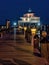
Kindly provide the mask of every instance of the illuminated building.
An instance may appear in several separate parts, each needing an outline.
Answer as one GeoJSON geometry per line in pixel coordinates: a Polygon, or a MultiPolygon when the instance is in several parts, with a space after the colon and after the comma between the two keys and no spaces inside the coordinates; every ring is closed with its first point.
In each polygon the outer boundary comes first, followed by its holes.
{"type": "MultiPolygon", "coordinates": [[[[33,11],[29,9],[28,12],[29,13],[24,14],[22,18],[21,16],[19,22],[18,20],[18,25],[22,27],[25,27],[30,26],[31,28],[35,28],[39,30],[40,24],[40,17],[35,16],[35,14],[31,12],[33,11]]],[[[39,34],[39,31],[38,32],[39,34]]]]}
{"type": "Polygon", "coordinates": [[[29,12],[23,15],[25,16],[19,18],[22,19],[18,21],[18,24],[22,26],[26,26],[25,25],[27,26],[27,24],[31,26],[31,25],[35,24],[40,25],[40,17],[35,16],[33,12],[32,14],[30,10],[27,11],[29,12]]]}

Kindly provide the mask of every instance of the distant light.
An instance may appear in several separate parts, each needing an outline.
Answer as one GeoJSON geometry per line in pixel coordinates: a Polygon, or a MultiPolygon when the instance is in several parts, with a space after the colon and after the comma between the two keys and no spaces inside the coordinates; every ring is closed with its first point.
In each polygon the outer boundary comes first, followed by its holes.
{"type": "Polygon", "coordinates": [[[18,24],[15,22],[12,24],[15,26],[18,24]]]}
{"type": "Polygon", "coordinates": [[[37,29],[35,28],[31,28],[31,32],[34,36],[36,33],[37,29]]]}
{"type": "Polygon", "coordinates": [[[23,18],[23,21],[26,21],[26,18],[23,18]]]}
{"type": "Polygon", "coordinates": [[[30,18],[28,18],[28,21],[30,21],[30,18]]]}
{"type": "Polygon", "coordinates": [[[29,8],[28,12],[32,12],[31,8],[29,8]]]}
{"type": "Polygon", "coordinates": [[[40,26],[40,23],[38,23],[38,26],[40,26]]]}

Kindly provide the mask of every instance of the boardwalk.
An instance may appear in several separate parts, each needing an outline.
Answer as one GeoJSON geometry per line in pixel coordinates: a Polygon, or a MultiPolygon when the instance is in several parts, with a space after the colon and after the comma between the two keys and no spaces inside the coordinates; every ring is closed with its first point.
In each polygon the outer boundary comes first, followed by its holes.
{"type": "Polygon", "coordinates": [[[48,65],[46,59],[39,57],[35,56],[33,53],[33,46],[32,48],[31,44],[27,43],[22,35],[17,35],[16,37],[16,41],[12,40],[11,38],[11,41],[9,37],[9,39],[0,40],[0,65],[46,65],[47,64],[48,65]]]}

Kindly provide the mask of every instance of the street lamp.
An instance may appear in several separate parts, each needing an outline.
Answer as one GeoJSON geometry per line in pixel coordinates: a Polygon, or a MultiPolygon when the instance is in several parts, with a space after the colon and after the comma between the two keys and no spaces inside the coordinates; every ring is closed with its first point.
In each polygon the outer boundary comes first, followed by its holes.
{"type": "Polygon", "coordinates": [[[13,23],[14,27],[14,43],[16,39],[16,27],[17,23],[15,22],[13,23]]]}
{"type": "Polygon", "coordinates": [[[47,36],[47,32],[46,31],[42,31],[42,36],[45,37],[47,36]]]}
{"type": "Polygon", "coordinates": [[[33,46],[32,48],[34,49],[34,37],[36,33],[37,29],[36,28],[32,28],[31,31],[32,35],[31,46],[33,46]]]}
{"type": "Polygon", "coordinates": [[[24,27],[24,31],[26,31],[27,27],[24,27]]]}
{"type": "Polygon", "coordinates": [[[36,34],[36,30],[38,29],[34,28],[33,28],[32,27],[31,32],[33,36],[36,34]]]}
{"type": "Polygon", "coordinates": [[[40,22],[38,22],[38,26],[40,26],[40,22]]]}
{"type": "Polygon", "coordinates": [[[25,36],[25,32],[27,28],[28,27],[24,27],[24,38],[25,36]]]}
{"type": "Polygon", "coordinates": [[[42,44],[41,44],[41,53],[43,57],[45,57],[48,60],[48,51],[49,51],[48,48],[47,32],[46,31],[42,31],[42,37],[43,37],[43,41],[41,42],[42,44]],[[46,50],[44,51],[44,50],[46,50]],[[43,42],[44,41],[44,42],[43,42]]]}
{"type": "Polygon", "coordinates": [[[12,24],[15,26],[18,24],[15,22],[12,24]]]}

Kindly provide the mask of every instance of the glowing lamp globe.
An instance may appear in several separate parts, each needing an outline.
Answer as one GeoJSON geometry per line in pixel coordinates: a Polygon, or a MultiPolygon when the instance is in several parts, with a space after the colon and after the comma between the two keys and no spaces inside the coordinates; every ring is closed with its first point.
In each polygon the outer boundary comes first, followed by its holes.
{"type": "Polygon", "coordinates": [[[46,37],[47,36],[47,32],[45,31],[43,31],[42,34],[43,37],[46,37]]]}
{"type": "Polygon", "coordinates": [[[27,27],[24,27],[24,31],[26,31],[27,27]]]}
{"type": "Polygon", "coordinates": [[[12,24],[15,26],[18,24],[15,22],[12,24]]]}
{"type": "Polygon", "coordinates": [[[36,28],[32,28],[31,31],[33,36],[34,35],[36,34],[36,28]]]}

